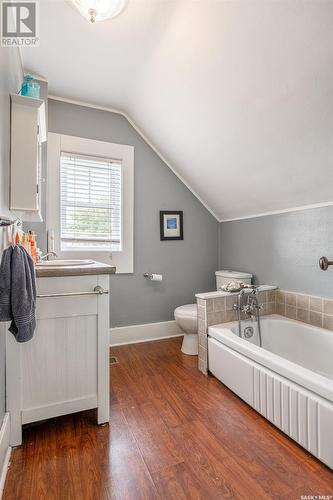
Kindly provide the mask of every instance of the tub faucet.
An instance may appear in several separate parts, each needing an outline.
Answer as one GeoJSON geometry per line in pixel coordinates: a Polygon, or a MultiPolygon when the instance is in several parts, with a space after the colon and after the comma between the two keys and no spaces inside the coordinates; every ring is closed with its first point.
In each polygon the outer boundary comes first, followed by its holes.
{"type": "Polygon", "coordinates": [[[258,305],[258,301],[256,296],[250,296],[247,298],[247,302],[246,304],[242,306],[241,311],[245,313],[246,317],[247,317],[251,318],[252,322],[256,318],[259,312],[259,311],[263,309],[263,304],[258,305]]]}
{"type": "Polygon", "coordinates": [[[246,319],[251,319],[251,321],[257,320],[258,325],[259,343],[261,347],[262,345],[261,331],[260,324],[260,311],[263,307],[263,304],[259,305],[257,297],[257,288],[253,286],[251,287],[243,288],[237,296],[237,304],[234,304],[233,308],[237,311],[238,320],[239,328],[239,336],[242,337],[242,313],[244,313],[246,319]],[[247,298],[245,303],[244,299],[245,294],[247,298]]]}

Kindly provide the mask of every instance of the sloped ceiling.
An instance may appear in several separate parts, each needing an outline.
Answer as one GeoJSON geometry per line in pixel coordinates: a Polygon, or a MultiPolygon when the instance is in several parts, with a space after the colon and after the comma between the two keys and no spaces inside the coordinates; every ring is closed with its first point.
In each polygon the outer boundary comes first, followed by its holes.
{"type": "Polygon", "coordinates": [[[219,220],[242,217],[301,206],[333,201],[333,1],[277,0],[230,0],[130,0],[127,8],[119,17],[107,22],[91,25],[66,2],[41,0],[40,7],[40,48],[22,50],[25,69],[48,78],[51,94],[122,110],[128,114],[186,182],[206,204],[219,220]]]}

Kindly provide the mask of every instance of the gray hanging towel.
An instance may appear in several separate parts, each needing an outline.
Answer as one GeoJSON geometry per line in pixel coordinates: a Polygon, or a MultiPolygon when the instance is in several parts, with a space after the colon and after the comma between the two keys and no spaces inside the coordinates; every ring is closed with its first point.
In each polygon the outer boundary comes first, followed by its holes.
{"type": "Polygon", "coordinates": [[[10,247],[3,251],[0,267],[0,321],[8,321],[12,320],[11,305],[11,260],[13,249],[10,245],[10,247]]]}
{"type": "Polygon", "coordinates": [[[35,313],[36,305],[36,283],[34,263],[27,251],[20,245],[16,245],[12,251],[11,266],[11,303],[12,321],[9,330],[15,337],[18,342],[28,342],[33,336],[36,325],[35,313]]]}

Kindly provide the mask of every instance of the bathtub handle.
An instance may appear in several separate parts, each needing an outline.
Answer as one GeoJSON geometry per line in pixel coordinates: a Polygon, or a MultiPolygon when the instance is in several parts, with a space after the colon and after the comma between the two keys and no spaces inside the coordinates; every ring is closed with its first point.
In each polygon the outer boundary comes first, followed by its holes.
{"type": "Polygon", "coordinates": [[[325,271],[327,270],[329,266],[333,265],[333,261],[329,261],[327,258],[327,257],[324,256],[319,259],[319,266],[321,270],[325,271]]]}

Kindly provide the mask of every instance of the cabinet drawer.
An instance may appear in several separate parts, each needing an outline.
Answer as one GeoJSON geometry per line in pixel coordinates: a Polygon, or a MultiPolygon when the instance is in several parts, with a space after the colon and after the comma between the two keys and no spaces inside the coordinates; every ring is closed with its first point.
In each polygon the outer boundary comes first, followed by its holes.
{"type": "Polygon", "coordinates": [[[60,297],[51,297],[37,298],[37,309],[36,313],[37,319],[74,317],[73,316],[79,316],[97,315],[98,299],[98,295],[83,295],[71,296],[70,293],[79,293],[92,292],[97,285],[98,281],[96,276],[79,276],[77,277],[41,278],[37,278],[37,295],[59,294],[60,293],[69,294],[68,296],[60,297]]]}
{"type": "Polygon", "coordinates": [[[63,318],[77,316],[97,315],[97,305],[98,297],[93,295],[91,296],[61,297],[45,298],[37,299],[36,317],[37,319],[58,318],[63,318]]]}

